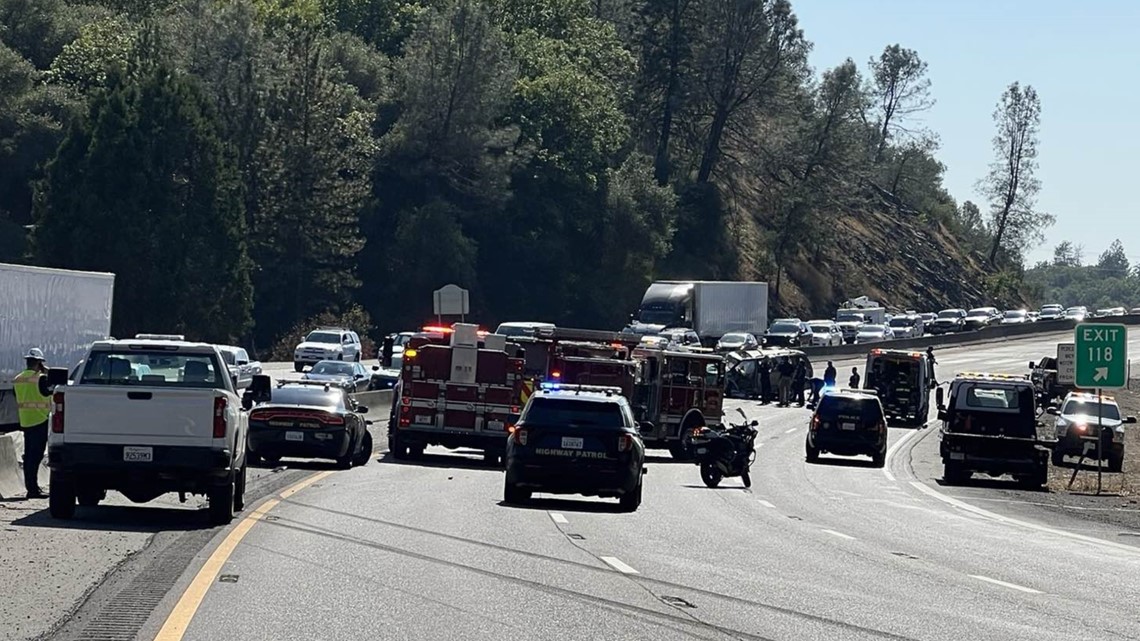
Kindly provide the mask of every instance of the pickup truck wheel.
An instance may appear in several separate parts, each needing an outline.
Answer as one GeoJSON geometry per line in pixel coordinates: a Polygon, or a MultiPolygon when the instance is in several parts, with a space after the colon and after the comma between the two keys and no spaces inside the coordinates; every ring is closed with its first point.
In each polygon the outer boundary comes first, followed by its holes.
{"type": "Polygon", "coordinates": [[[366,465],[372,456],[373,446],[373,438],[369,432],[365,432],[360,450],[354,462],[355,465],[361,466],[366,465]]]}
{"type": "Polygon", "coordinates": [[[244,463],[235,481],[234,488],[233,508],[235,512],[239,512],[245,509],[245,504],[244,496],[246,487],[247,468],[244,463]]]}
{"type": "Polygon", "coordinates": [[[299,373],[303,371],[304,365],[303,363],[295,362],[294,361],[294,366],[295,372],[299,373]]]}
{"type": "Polygon", "coordinates": [[[943,480],[948,484],[953,485],[963,483],[971,477],[971,473],[964,470],[958,463],[946,463],[944,466],[943,480]]]}
{"type": "Polygon", "coordinates": [[[1051,461],[1054,466],[1060,467],[1064,466],[1064,452],[1057,446],[1052,452],[1051,457],[1051,461]]]}
{"type": "Polygon", "coordinates": [[[232,480],[227,483],[210,488],[207,494],[209,518],[212,525],[226,525],[232,521],[234,513],[235,484],[232,480]]]}
{"type": "Polygon", "coordinates": [[[76,507],[76,491],[74,480],[65,473],[53,471],[50,474],[49,513],[53,518],[65,520],[73,518],[76,507]]]}
{"type": "Polygon", "coordinates": [[[1122,451],[1118,454],[1109,453],[1108,461],[1108,471],[1114,473],[1121,473],[1123,470],[1124,455],[1122,451]]]}
{"type": "Polygon", "coordinates": [[[817,463],[819,459],[820,453],[820,449],[807,445],[805,448],[805,454],[806,462],[811,463],[817,463]]]}

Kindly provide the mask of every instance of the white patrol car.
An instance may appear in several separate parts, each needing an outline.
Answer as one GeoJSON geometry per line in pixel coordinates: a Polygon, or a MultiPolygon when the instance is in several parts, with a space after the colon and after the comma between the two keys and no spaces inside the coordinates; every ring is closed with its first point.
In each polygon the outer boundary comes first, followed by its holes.
{"type": "Polygon", "coordinates": [[[1087,458],[1095,460],[1097,456],[1097,439],[1098,425],[1102,426],[1103,432],[1102,449],[1110,471],[1117,472],[1122,471],[1124,455],[1124,425],[1136,423],[1136,417],[1123,417],[1114,397],[1101,395],[1098,400],[1097,394],[1084,392],[1070,392],[1064,399],[1060,407],[1047,410],[1050,414],[1057,416],[1055,426],[1057,442],[1053,449],[1052,460],[1054,465],[1063,465],[1065,456],[1081,456],[1087,445],[1091,445],[1087,458]]]}
{"type": "Polygon", "coordinates": [[[244,507],[248,418],[236,389],[236,382],[216,345],[185,341],[183,336],[140,335],[134,339],[93,342],[74,381],[69,386],[67,369],[51,369],[47,381],[53,389],[48,456],[51,471],[49,509],[53,518],[70,519],[77,505],[95,506],[105,497],[107,490],[116,490],[135,503],[146,503],[167,492],[202,494],[208,496],[211,521],[221,525],[244,507]]]}
{"type": "Polygon", "coordinates": [[[294,366],[296,372],[301,372],[306,365],[313,365],[324,360],[335,360],[359,362],[362,357],[361,340],[356,332],[338,327],[323,327],[311,331],[302,342],[296,346],[294,354],[294,366]]]}

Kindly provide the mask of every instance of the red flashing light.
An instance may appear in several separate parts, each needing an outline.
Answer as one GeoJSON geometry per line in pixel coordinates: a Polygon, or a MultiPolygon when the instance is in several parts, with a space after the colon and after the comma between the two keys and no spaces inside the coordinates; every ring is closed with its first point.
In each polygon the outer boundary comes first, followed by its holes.
{"type": "Polygon", "coordinates": [[[454,332],[453,328],[441,326],[425,326],[421,328],[421,332],[428,333],[443,333],[445,334],[454,332]]]}
{"type": "Polygon", "coordinates": [[[552,378],[557,379],[561,379],[561,372],[559,371],[553,371],[551,374],[552,378]]]}

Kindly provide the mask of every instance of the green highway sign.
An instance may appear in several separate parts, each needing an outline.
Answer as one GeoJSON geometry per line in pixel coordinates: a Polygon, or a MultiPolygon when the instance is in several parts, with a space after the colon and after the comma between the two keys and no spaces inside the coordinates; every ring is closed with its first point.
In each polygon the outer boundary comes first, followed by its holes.
{"type": "Polygon", "coordinates": [[[1083,323],[1076,326],[1075,335],[1075,387],[1087,389],[1119,389],[1126,387],[1128,375],[1127,326],[1120,324],[1083,323]]]}

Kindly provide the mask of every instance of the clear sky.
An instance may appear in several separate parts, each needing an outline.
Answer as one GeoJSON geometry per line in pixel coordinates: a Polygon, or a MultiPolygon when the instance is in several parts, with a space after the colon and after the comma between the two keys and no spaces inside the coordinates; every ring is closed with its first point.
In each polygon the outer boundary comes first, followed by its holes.
{"type": "Polygon", "coordinates": [[[1042,101],[1038,176],[1042,183],[1038,207],[1055,215],[1058,222],[1046,232],[1046,242],[1029,254],[1029,264],[1051,256],[1054,244],[1066,239],[1084,245],[1088,263],[1119,236],[1133,264],[1140,263],[1140,75],[1140,0],[791,0],[807,39],[815,45],[810,59],[817,71],[832,67],[850,57],[863,67],[887,45],[896,43],[916,50],[928,64],[935,106],[924,118],[925,125],[941,135],[942,148],[937,157],[947,166],[946,186],[956,201],[972,200],[987,211],[974,187],[994,157],[991,141],[995,130],[991,115],[1004,88],[1015,80],[1035,87],[1042,101]]]}

